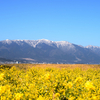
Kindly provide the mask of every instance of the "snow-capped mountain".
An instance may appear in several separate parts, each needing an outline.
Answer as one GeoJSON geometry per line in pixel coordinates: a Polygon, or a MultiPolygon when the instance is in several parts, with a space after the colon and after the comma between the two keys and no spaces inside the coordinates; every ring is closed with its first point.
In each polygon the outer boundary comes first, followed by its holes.
{"type": "Polygon", "coordinates": [[[91,50],[97,54],[100,55],[100,47],[96,46],[89,45],[89,46],[84,47],[87,48],[91,50]]]}
{"type": "Polygon", "coordinates": [[[3,58],[17,60],[15,59],[20,60],[25,60],[25,59],[30,61],[39,62],[55,63],[59,62],[57,63],[100,63],[100,47],[96,47],[90,46],[85,47],[73,44],[66,41],[51,41],[46,39],[34,40],[11,40],[7,39],[7,40],[0,41],[0,58],[3,58]]]}
{"type": "Polygon", "coordinates": [[[38,45],[40,42],[41,44],[44,43],[48,45],[53,46],[54,43],[59,49],[60,45],[62,47],[64,47],[68,45],[72,45],[72,44],[66,41],[56,41],[56,42],[45,39],[35,40],[11,40],[7,39],[3,41],[0,41],[5,44],[9,44],[9,45],[14,42],[19,45],[23,45],[21,44],[26,43],[33,47],[37,47],[35,46],[38,45]]]}

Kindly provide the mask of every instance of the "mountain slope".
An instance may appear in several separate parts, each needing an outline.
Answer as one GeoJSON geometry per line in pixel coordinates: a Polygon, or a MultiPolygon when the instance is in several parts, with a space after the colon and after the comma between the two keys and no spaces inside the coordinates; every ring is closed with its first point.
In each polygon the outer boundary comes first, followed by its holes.
{"type": "Polygon", "coordinates": [[[99,55],[100,55],[100,47],[90,45],[85,47],[91,50],[95,53],[99,55]]]}
{"type": "Polygon", "coordinates": [[[0,58],[4,58],[16,60],[23,60],[28,59],[28,61],[38,62],[43,63],[41,62],[52,63],[50,62],[54,63],[58,63],[56,62],[61,63],[99,63],[100,59],[100,55],[98,55],[99,51],[100,53],[100,49],[99,47],[98,52],[97,54],[94,49],[92,49],[89,47],[84,47],[70,43],[66,41],[55,41],[57,42],[46,40],[47,39],[35,40],[10,40],[6,39],[8,40],[0,41],[0,58]],[[34,60],[29,60],[29,59],[33,59],[34,60]]]}

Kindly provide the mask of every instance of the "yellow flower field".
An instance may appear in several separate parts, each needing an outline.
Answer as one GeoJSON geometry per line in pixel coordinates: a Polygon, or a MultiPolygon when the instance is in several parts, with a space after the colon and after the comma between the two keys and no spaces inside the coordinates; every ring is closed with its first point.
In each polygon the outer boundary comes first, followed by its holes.
{"type": "Polygon", "coordinates": [[[32,67],[27,67],[27,69],[23,68],[19,68],[14,66],[10,68],[8,67],[4,67],[2,64],[0,67],[0,100],[100,100],[100,69],[98,68],[88,68],[86,69],[82,67],[71,68],[67,67],[68,68],[62,67],[53,67],[57,65],[49,65],[52,67],[42,67],[42,63],[41,66],[37,65],[36,65],[32,67]]]}

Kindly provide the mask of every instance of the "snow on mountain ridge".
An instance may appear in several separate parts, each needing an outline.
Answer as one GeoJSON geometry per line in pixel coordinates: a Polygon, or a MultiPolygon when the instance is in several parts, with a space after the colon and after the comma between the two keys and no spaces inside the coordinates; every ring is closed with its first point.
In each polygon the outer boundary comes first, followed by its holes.
{"type": "Polygon", "coordinates": [[[24,42],[35,48],[37,43],[37,41],[33,40],[24,40],[24,42]]]}
{"type": "MultiPolygon", "coordinates": [[[[48,45],[52,46],[54,43],[58,48],[61,47],[69,47],[74,48],[74,45],[73,44],[66,41],[51,41],[47,39],[31,40],[19,40],[21,39],[16,40],[12,40],[6,39],[7,40],[0,41],[0,42],[9,44],[9,45],[14,42],[18,44],[19,45],[23,45],[24,42],[35,48],[37,44],[42,43],[48,44],[48,45]]],[[[84,48],[94,49],[98,48],[96,49],[100,49],[100,47],[99,46],[95,46],[89,45],[84,47],[80,45],[77,45],[84,48]]]]}
{"type": "Polygon", "coordinates": [[[18,44],[19,45],[24,45],[22,44],[26,43],[31,46],[35,48],[39,43],[44,43],[50,46],[54,46],[54,45],[58,48],[63,49],[65,51],[67,49],[75,49],[75,46],[73,44],[66,41],[51,41],[46,39],[32,40],[18,40],[20,39],[16,40],[11,40],[7,39],[2,42],[5,43],[6,43],[10,45],[10,44],[14,42],[18,44]]]}
{"type": "Polygon", "coordinates": [[[41,39],[36,41],[38,41],[38,43],[45,43],[50,45],[54,42],[46,39],[41,39]]]}
{"type": "Polygon", "coordinates": [[[66,41],[58,41],[54,42],[57,44],[57,47],[63,46],[61,47],[68,46],[72,46],[72,43],[70,43],[66,41]]]}
{"type": "Polygon", "coordinates": [[[38,45],[40,43],[44,43],[48,45],[53,46],[55,45],[59,48],[67,47],[72,48],[74,48],[73,44],[66,41],[51,41],[46,39],[32,40],[11,40],[7,39],[2,42],[4,43],[11,44],[13,42],[17,43],[19,45],[23,45],[24,42],[35,48],[37,44],[38,45]]]}
{"type": "Polygon", "coordinates": [[[2,41],[4,43],[11,44],[13,42],[11,40],[7,39],[2,41]]]}
{"type": "Polygon", "coordinates": [[[25,42],[35,48],[37,44],[42,43],[49,44],[47,45],[52,45],[52,41],[44,39],[39,39],[41,40],[25,40],[25,42]]]}
{"type": "Polygon", "coordinates": [[[84,48],[100,48],[99,46],[95,46],[89,45],[84,48]]]}

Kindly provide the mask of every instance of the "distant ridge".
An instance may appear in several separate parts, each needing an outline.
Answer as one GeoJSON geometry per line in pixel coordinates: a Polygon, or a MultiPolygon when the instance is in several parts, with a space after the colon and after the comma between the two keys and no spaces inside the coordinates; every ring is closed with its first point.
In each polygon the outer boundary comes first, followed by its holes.
{"type": "Polygon", "coordinates": [[[0,58],[4,58],[13,60],[26,61],[28,63],[44,63],[42,62],[49,63],[74,63],[95,64],[99,64],[100,62],[100,47],[94,46],[88,46],[84,47],[80,45],[73,44],[66,41],[51,41],[46,39],[34,40],[13,40],[5,39],[7,40],[0,41],[0,58]]]}

